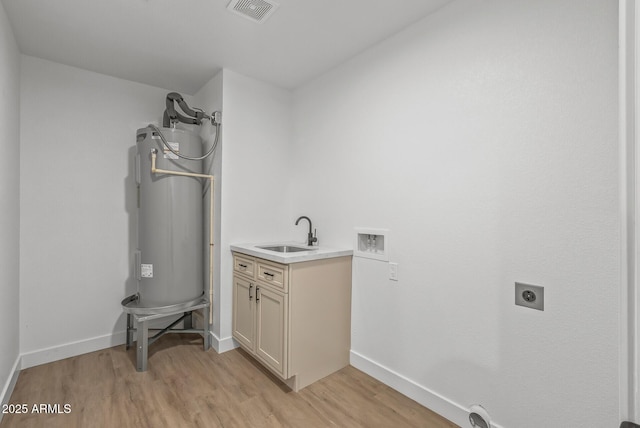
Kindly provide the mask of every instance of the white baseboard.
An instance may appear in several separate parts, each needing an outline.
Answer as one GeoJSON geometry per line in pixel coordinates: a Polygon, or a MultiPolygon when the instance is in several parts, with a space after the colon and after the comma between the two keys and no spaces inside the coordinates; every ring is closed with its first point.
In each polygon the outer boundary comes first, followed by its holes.
{"type": "MultiPolygon", "coordinates": [[[[417,402],[460,426],[469,426],[469,409],[449,399],[382,365],[352,350],[350,354],[350,361],[351,365],[371,376],[417,402]]],[[[502,428],[502,426],[491,423],[492,428],[502,428]]]]}
{"type": "Polygon", "coordinates": [[[71,357],[104,349],[115,346],[125,344],[126,333],[123,331],[97,337],[33,351],[22,354],[22,363],[21,368],[24,369],[71,357]]]}
{"type": "Polygon", "coordinates": [[[3,405],[8,403],[17,381],[20,372],[21,362],[21,356],[19,355],[16,360],[12,368],[11,373],[4,386],[0,397],[0,401],[3,405]]]}
{"type": "MultiPolygon", "coordinates": [[[[3,405],[8,404],[15,386],[17,382],[20,371],[21,363],[21,357],[19,354],[12,368],[11,373],[3,387],[2,392],[0,396],[0,404],[3,405]]],[[[0,423],[2,420],[3,414],[4,413],[0,412],[0,423]]]]}
{"type": "MultiPolygon", "coordinates": [[[[67,358],[108,348],[124,344],[126,337],[126,331],[115,333],[52,347],[42,349],[25,353],[21,355],[21,364],[20,368],[24,369],[60,360],[67,358]]],[[[231,337],[221,339],[211,332],[212,346],[217,353],[223,353],[236,348],[238,346],[231,337]]]]}
{"type": "Polygon", "coordinates": [[[213,332],[210,332],[211,336],[211,344],[214,349],[218,354],[226,352],[236,348],[239,346],[233,339],[232,337],[229,337],[221,339],[216,336],[213,332]]]}

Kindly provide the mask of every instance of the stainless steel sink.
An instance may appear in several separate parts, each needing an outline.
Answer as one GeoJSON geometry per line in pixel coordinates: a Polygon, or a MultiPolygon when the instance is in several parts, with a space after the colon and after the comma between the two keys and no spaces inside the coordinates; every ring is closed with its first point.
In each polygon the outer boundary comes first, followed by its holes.
{"type": "Polygon", "coordinates": [[[275,245],[273,246],[258,246],[257,248],[263,249],[276,252],[287,253],[307,251],[309,251],[313,249],[303,247],[299,247],[287,245],[275,245]]]}

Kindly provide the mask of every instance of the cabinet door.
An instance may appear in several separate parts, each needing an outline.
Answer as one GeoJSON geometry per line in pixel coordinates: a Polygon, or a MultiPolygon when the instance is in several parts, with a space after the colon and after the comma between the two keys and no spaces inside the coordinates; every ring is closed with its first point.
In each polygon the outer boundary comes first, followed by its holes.
{"type": "Polygon", "coordinates": [[[258,285],[256,308],[257,320],[256,354],[263,362],[285,378],[287,377],[286,368],[286,346],[285,339],[287,336],[287,324],[288,308],[286,295],[273,291],[262,286],[258,285]]]}
{"type": "Polygon", "coordinates": [[[238,276],[234,276],[233,287],[233,307],[232,334],[235,339],[250,350],[255,350],[255,326],[256,328],[255,312],[256,286],[251,282],[238,276]]]}

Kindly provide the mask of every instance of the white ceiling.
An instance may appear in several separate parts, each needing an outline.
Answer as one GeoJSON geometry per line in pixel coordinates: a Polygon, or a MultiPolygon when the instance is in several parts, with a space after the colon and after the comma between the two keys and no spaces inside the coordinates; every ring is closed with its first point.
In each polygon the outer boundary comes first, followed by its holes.
{"type": "Polygon", "coordinates": [[[117,77],[189,94],[193,94],[222,67],[286,88],[297,87],[429,14],[452,0],[277,0],[280,6],[270,18],[261,25],[225,10],[229,0],[2,0],[21,53],[117,77]]]}

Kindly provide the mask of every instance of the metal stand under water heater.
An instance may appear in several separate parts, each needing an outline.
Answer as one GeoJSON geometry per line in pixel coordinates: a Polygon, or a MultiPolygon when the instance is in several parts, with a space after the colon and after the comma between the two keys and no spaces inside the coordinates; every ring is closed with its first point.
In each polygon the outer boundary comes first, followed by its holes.
{"type": "Polygon", "coordinates": [[[200,110],[192,110],[178,93],[169,93],[167,99],[162,130],[153,124],[137,131],[135,165],[135,177],[138,190],[138,243],[135,255],[135,276],[138,282],[138,291],[120,302],[127,317],[126,350],[130,347],[136,332],[137,371],[147,371],[148,346],[166,333],[197,333],[203,335],[204,349],[208,350],[211,344],[209,330],[213,297],[213,225],[214,177],[203,173],[203,161],[213,154],[219,140],[220,128],[220,112],[209,115],[200,110]],[[205,154],[200,136],[193,132],[175,128],[178,122],[199,126],[203,120],[209,120],[216,129],[214,142],[205,154]],[[204,199],[208,199],[208,281],[205,281],[204,199]],[[150,321],[178,314],[183,314],[164,328],[149,328],[150,321]],[[192,315],[197,310],[202,311],[203,328],[194,329],[192,315]],[[178,104],[186,116],[175,110],[174,103],[178,104]],[[173,328],[182,322],[183,328],[173,328]],[[150,338],[149,331],[157,332],[150,338]]]}

